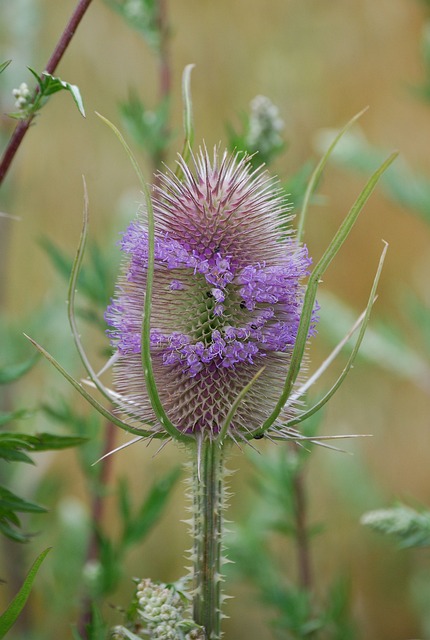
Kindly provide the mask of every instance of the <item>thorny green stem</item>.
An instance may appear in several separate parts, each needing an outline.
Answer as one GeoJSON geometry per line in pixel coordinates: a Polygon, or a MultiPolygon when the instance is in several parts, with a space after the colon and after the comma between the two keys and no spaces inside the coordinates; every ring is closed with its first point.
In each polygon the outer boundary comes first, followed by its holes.
{"type": "MultiPolygon", "coordinates": [[[[77,5],[58,42],[52,54],[47,63],[45,70],[48,74],[53,74],[74,35],[77,28],[89,6],[92,0],[79,0],[77,5]]],[[[35,113],[25,120],[21,120],[16,127],[6,148],[0,163],[0,185],[1,185],[22,141],[34,118],[35,113]]],[[[36,88],[35,97],[38,92],[38,88],[36,88]]]]}
{"type": "Polygon", "coordinates": [[[221,616],[221,563],[222,541],[222,513],[224,498],[223,448],[213,442],[209,441],[202,444],[201,451],[196,450],[196,458],[194,462],[192,491],[194,516],[193,533],[194,543],[193,554],[194,576],[193,616],[196,623],[204,627],[206,634],[207,640],[219,640],[221,636],[220,626],[221,616]]]}

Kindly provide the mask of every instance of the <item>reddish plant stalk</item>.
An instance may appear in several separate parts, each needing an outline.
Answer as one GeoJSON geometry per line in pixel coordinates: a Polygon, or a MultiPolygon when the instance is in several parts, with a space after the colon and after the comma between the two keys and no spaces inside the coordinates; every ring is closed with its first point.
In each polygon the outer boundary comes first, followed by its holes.
{"type": "MultiPolygon", "coordinates": [[[[58,42],[52,54],[47,63],[45,70],[48,74],[53,74],[65,52],[92,0],[79,0],[77,5],[58,42]]],[[[21,120],[17,125],[4,152],[0,165],[0,185],[1,185],[18,150],[25,135],[34,119],[34,115],[32,115],[25,120],[21,120]]],[[[37,87],[34,95],[37,95],[38,89],[37,87]]]]}
{"type": "Polygon", "coordinates": [[[298,472],[293,479],[293,491],[295,518],[296,541],[299,581],[300,587],[306,590],[311,590],[312,586],[312,574],[310,554],[309,536],[307,528],[306,507],[306,498],[304,484],[304,480],[302,472],[298,472]]]}
{"type": "MultiPolygon", "coordinates": [[[[160,102],[168,100],[171,93],[171,79],[170,42],[170,31],[168,23],[167,10],[167,0],[158,0],[157,15],[157,23],[160,39],[158,54],[159,74],[159,90],[160,102]]],[[[165,148],[160,148],[153,158],[153,173],[160,169],[161,165],[165,162],[166,158],[165,148]]],[[[168,124],[162,132],[164,139],[168,138],[169,132],[168,124]]],[[[154,181],[156,184],[157,177],[154,181]]]]}
{"type": "MultiPolygon", "coordinates": [[[[101,529],[104,513],[105,504],[104,497],[101,492],[102,488],[107,486],[111,475],[112,468],[113,456],[108,456],[99,463],[101,466],[98,482],[99,489],[94,493],[90,507],[92,527],[92,532],[89,540],[86,557],[86,562],[97,561],[100,556],[100,546],[97,531],[101,529]]],[[[87,638],[87,630],[92,618],[92,602],[91,597],[87,596],[82,600],[81,611],[77,625],[78,631],[82,638],[87,638]]],[[[115,445],[116,427],[110,422],[108,422],[104,433],[103,456],[112,451],[115,445]]]]}

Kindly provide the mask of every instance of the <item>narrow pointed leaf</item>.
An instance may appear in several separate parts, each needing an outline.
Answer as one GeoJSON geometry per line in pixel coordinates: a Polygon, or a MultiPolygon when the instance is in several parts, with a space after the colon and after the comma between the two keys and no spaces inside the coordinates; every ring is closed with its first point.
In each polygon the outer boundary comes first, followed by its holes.
{"type": "Polygon", "coordinates": [[[4,613],[0,617],[0,639],[4,637],[16,621],[22,610],[23,609],[30,594],[33,583],[39,569],[50,549],[49,547],[39,555],[32,566],[21,588],[4,613]]]}
{"type": "Polygon", "coordinates": [[[32,502],[26,501],[4,487],[0,487],[0,517],[3,517],[9,511],[16,511],[22,513],[26,512],[31,513],[41,513],[46,512],[45,508],[32,502]]]}
{"type": "Polygon", "coordinates": [[[287,423],[287,426],[291,427],[299,423],[308,418],[322,408],[338,389],[346,377],[352,367],[360,347],[366,331],[370,317],[371,312],[375,299],[377,286],[379,281],[388,245],[386,244],[383,250],[373,284],[366,309],[365,314],[356,342],[345,367],[335,383],[319,402],[316,403],[313,407],[296,418],[287,423]]]}
{"type": "Polygon", "coordinates": [[[183,117],[183,122],[185,138],[182,156],[185,162],[188,160],[194,139],[194,135],[193,112],[191,94],[191,73],[195,65],[194,64],[190,64],[185,67],[182,78],[183,117]]]}
{"type": "Polygon", "coordinates": [[[154,218],[151,198],[148,187],[138,164],[131,150],[119,130],[108,120],[99,114],[97,114],[111,129],[115,134],[123,147],[137,175],[144,195],[147,207],[148,227],[148,260],[146,290],[142,323],[141,348],[142,367],[148,394],[151,404],[158,421],[172,438],[184,442],[188,442],[194,439],[184,434],[171,423],[160,400],[154,376],[150,351],[150,324],[152,301],[152,290],[154,267],[154,218]]]}
{"type": "Polygon", "coordinates": [[[154,433],[140,429],[134,428],[119,419],[107,410],[94,398],[84,389],[82,385],[69,374],[65,370],[44,348],[28,336],[26,336],[29,340],[38,350],[68,381],[100,414],[117,426],[128,432],[145,437],[160,438],[165,434],[154,433]]]}
{"type": "Polygon", "coordinates": [[[325,167],[335,147],[345,134],[358,119],[367,111],[367,107],[352,118],[339,132],[331,143],[313,172],[308,184],[304,197],[302,208],[298,218],[297,239],[299,243],[303,238],[304,228],[308,206],[311,198],[317,187],[325,167]]]}
{"type": "Polygon", "coordinates": [[[397,157],[398,153],[393,153],[370,178],[338,230],[328,247],[310,275],[306,291],[298,330],[289,370],[286,378],[283,392],[272,413],[262,426],[253,433],[253,437],[261,435],[271,426],[280,413],[288,399],[292,388],[300,370],[307,341],[318,286],[322,276],[336,255],[348,236],[360,213],[374,189],[381,176],[397,157]]]}
{"type": "Polygon", "coordinates": [[[6,60],[6,61],[0,64],[0,74],[7,68],[12,61],[13,60],[6,60]]]}

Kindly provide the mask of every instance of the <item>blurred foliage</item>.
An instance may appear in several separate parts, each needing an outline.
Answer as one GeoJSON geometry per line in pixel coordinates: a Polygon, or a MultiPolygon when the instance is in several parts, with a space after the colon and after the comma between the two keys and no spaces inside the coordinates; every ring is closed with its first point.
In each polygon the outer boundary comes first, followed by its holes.
{"type": "Polygon", "coordinates": [[[50,549],[47,549],[40,554],[31,567],[21,588],[0,618],[0,638],[4,637],[15,623],[22,610],[23,609],[30,594],[35,577],[42,563],[50,549]]]}
{"type": "Polygon", "coordinates": [[[159,2],[156,0],[105,0],[106,4],[118,13],[126,22],[130,26],[141,34],[149,46],[157,52],[161,44],[161,39],[159,25],[159,2]]]}
{"type": "MultiPolygon", "coordinates": [[[[229,556],[233,561],[231,572],[235,575],[248,580],[254,585],[259,600],[271,613],[271,623],[275,638],[287,640],[304,640],[311,637],[320,640],[352,640],[356,635],[349,613],[349,589],[347,581],[343,578],[334,582],[322,602],[318,597],[313,582],[313,569],[311,561],[311,545],[313,537],[324,529],[321,524],[308,524],[308,518],[305,479],[306,469],[313,450],[313,444],[299,446],[295,444],[285,447],[265,451],[262,455],[254,453],[249,456],[254,466],[252,510],[247,520],[234,527],[232,536],[228,543],[229,556]],[[297,580],[293,581],[292,572],[285,569],[282,558],[275,552],[270,542],[275,534],[279,537],[289,539],[296,561],[297,580]]],[[[305,435],[318,440],[317,433],[321,420],[321,413],[305,422],[305,435]]]]}
{"type": "MultiPolygon", "coordinates": [[[[85,299],[86,307],[80,306],[77,311],[78,315],[104,332],[106,327],[103,315],[113,295],[114,279],[119,267],[119,256],[111,252],[103,251],[97,242],[92,242],[87,253],[89,257],[89,264],[81,269],[78,282],[80,296],[85,299]]],[[[40,243],[51,261],[54,268],[65,281],[69,281],[73,263],[73,258],[67,255],[53,242],[46,237],[41,239],[40,243]]]]}
{"type": "Polygon", "coordinates": [[[426,547],[430,545],[430,511],[422,509],[421,512],[402,504],[398,504],[391,508],[370,511],[364,514],[361,519],[362,524],[378,532],[397,539],[400,548],[426,547]]]}
{"type": "MultiPolygon", "coordinates": [[[[34,435],[3,430],[3,428],[16,420],[30,417],[34,413],[26,409],[21,408],[8,412],[0,412],[0,458],[8,462],[21,462],[33,465],[33,461],[28,452],[55,450],[77,446],[85,442],[85,438],[78,437],[62,436],[46,433],[34,435]]],[[[43,507],[20,497],[4,486],[0,486],[0,531],[3,535],[16,542],[27,542],[29,538],[28,534],[23,533],[21,521],[17,513],[39,513],[47,510],[43,507]]],[[[0,384],[10,384],[18,380],[33,367],[38,358],[34,357],[22,363],[0,367],[0,384]]]]}
{"type": "MultiPolygon", "coordinates": [[[[389,168],[381,180],[381,185],[386,194],[395,202],[410,209],[414,213],[418,214],[429,224],[430,220],[430,181],[426,176],[418,175],[408,166],[404,159],[400,157],[396,163],[389,168]]],[[[386,156],[386,151],[371,144],[362,133],[348,132],[336,147],[331,159],[343,167],[366,174],[375,170],[386,156]]],[[[317,148],[321,151],[327,149],[337,132],[330,130],[322,130],[315,137],[317,148]]]]}
{"type": "Polygon", "coordinates": [[[170,102],[168,98],[163,99],[154,110],[148,110],[140,99],[135,91],[130,91],[129,100],[120,104],[120,113],[124,124],[133,141],[138,145],[148,154],[150,158],[157,159],[161,157],[168,147],[171,142],[172,137],[168,132],[168,124],[169,118],[170,102]]]}
{"type": "MultiPolygon", "coordinates": [[[[315,603],[315,594],[285,579],[279,560],[267,540],[267,532],[288,537],[294,546],[298,532],[294,483],[301,477],[309,461],[307,450],[289,450],[253,458],[257,476],[254,483],[253,512],[248,521],[238,528],[233,546],[238,572],[252,580],[260,599],[273,611],[273,631],[281,638],[326,638],[344,640],[355,637],[348,614],[348,586],[344,579],[335,583],[322,602],[315,603]]],[[[85,591],[91,595],[88,637],[94,640],[105,639],[107,631],[101,612],[100,599],[112,591],[121,574],[121,557],[129,547],[143,539],[159,519],[177,478],[177,469],[155,482],[144,497],[132,505],[127,482],[123,479],[114,490],[117,497],[115,516],[122,523],[119,538],[115,539],[98,523],[90,522],[91,516],[79,503],[64,503],[58,514],[55,569],[55,586],[46,599],[52,609],[62,607],[64,617],[78,595],[85,591]],[[88,559],[88,545],[92,535],[100,552],[96,558],[88,559]]],[[[424,345],[422,351],[410,346],[408,336],[387,320],[373,327],[366,340],[362,354],[370,366],[382,366],[419,384],[428,381],[430,335],[428,309],[423,301],[409,291],[402,294],[400,306],[407,310],[410,326],[418,329],[424,345]]],[[[106,426],[97,417],[80,414],[72,402],[63,398],[44,407],[45,415],[78,435],[63,438],[84,442],[79,448],[78,453],[89,494],[102,500],[108,491],[102,477],[103,463],[92,465],[104,452],[106,426]]],[[[154,110],[148,110],[135,93],[131,93],[128,101],[121,105],[123,120],[133,140],[155,158],[167,148],[168,101],[161,102],[154,110]]],[[[86,306],[79,309],[80,316],[104,329],[103,312],[112,291],[113,274],[117,272],[117,263],[97,245],[90,247],[90,265],[84,269],[78,292],[85,298],[86,306]]],[[[412,209],[425,221],[430,222],[430,181],[424,176],[418,175],[404,162],[399,162],[385,175],[384,184],[387,195],[397,202],[412,209]]],[[[154,51],[159,52],[160,44],[156,0],[106,0],[108,4],[142,35],[154,51]]],[[[400,505],[390,510],[384,510],[387,520],[375,527],[397,537],[402,545],[419,533],[425,541],[428,513],[400,505]]],[[[372,172],[381,161],[384,152],[372,146],[362,135],[350,134],[339,147],[339,163],[356,171],[372,172]]],[[[8,461],[31,462],[30,454],[45,443],[49,447],[48,435],[34,436],[5,431],[0,438],[0,451],[8,461]]],[[[351,326],[355,314],[339,300],[326,296],[321,302],[329,308],[330,324],[328,329],[334,340],[351,326]]],[[[297,170],[283,187],[299,207],[313,165],[308,161],[297,170]]],[[[250,143],[250,114],[242,118],[240,131],[230,130],[230,147],[255,153],[258,149],[250,143]]],[[[69,277],[72,260],[48,240],[43,240],[43,246],[64,277],[69,277]]],[[[426,75],[425,82],[418,90],[425,99],[430,99],[430,37],[428,29],[423,32],[422,49],[426,75]]],[[[269,163],[288,147],[278,141],[273,146],[253,156],[254,164],[269,163]]],[[[0,374],[8,384],[35,364],[32,359],[22,364],[1,368],[0,374]]],[[[0,427],[32,415],[33,409],[13,408],[0,414],[0,427]]],[[[305,533],[309,543],[320,527],[307,525],[305,533]]],[[[429,580],[426,574],[418,590],[422,597],[428,590],[429,580]]],[[[13,523],[14,534],[28,539],[19,526],[13,523]]],[[[85,637],[75,629],[74,638],[85,637]]],[[[46,640],[48,623],[41,638],[46,640]]],[[[49,499],[55,499],[55,488],[49,499]]]]}

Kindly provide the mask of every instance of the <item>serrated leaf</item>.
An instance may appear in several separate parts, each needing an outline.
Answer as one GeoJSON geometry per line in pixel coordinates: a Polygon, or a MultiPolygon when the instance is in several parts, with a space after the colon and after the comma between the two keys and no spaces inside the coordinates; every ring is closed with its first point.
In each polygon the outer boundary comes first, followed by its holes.
{"type": "Polygon", "coordinates": [[[180,468],[175,468],[161,479],[155,482],[152,486],[147,496],[140,507],[136,516],[130,520],[123,533],[123,544],[126,546],[135,543],[145,537],[152,528],[159,520],[163,512],[172,490],[180,475],[180,468]]]}
{"type": "Polygon", "coordinates": [[[4,367],[0,368],[0,384],[8,384],[14,382],[23,376],[33,367],[37,360],[40,357],[36,354],[26,361],[18,364],[9,365],[4,367]]]}
{"type": "Polygon", "coordinates": [[[42,97],[48,97],[60,91],[65,90],[71,94],[78,109],[82,116],[85,117],[85,112],[81,95],[78,87],[60,79],[59,77],[55,77],[44,71],[39,80],[39,84],[42,97]]]}
{"type": "Polygon", "coordinates": [[[9,605],[4,613],[0,617],[0,639],[4,637],[14,624],[23,609],[30,594],[34,580],[41,565],[51,548],[48,548],[40,554],[33,564],[20,590],[9,605]]]}

